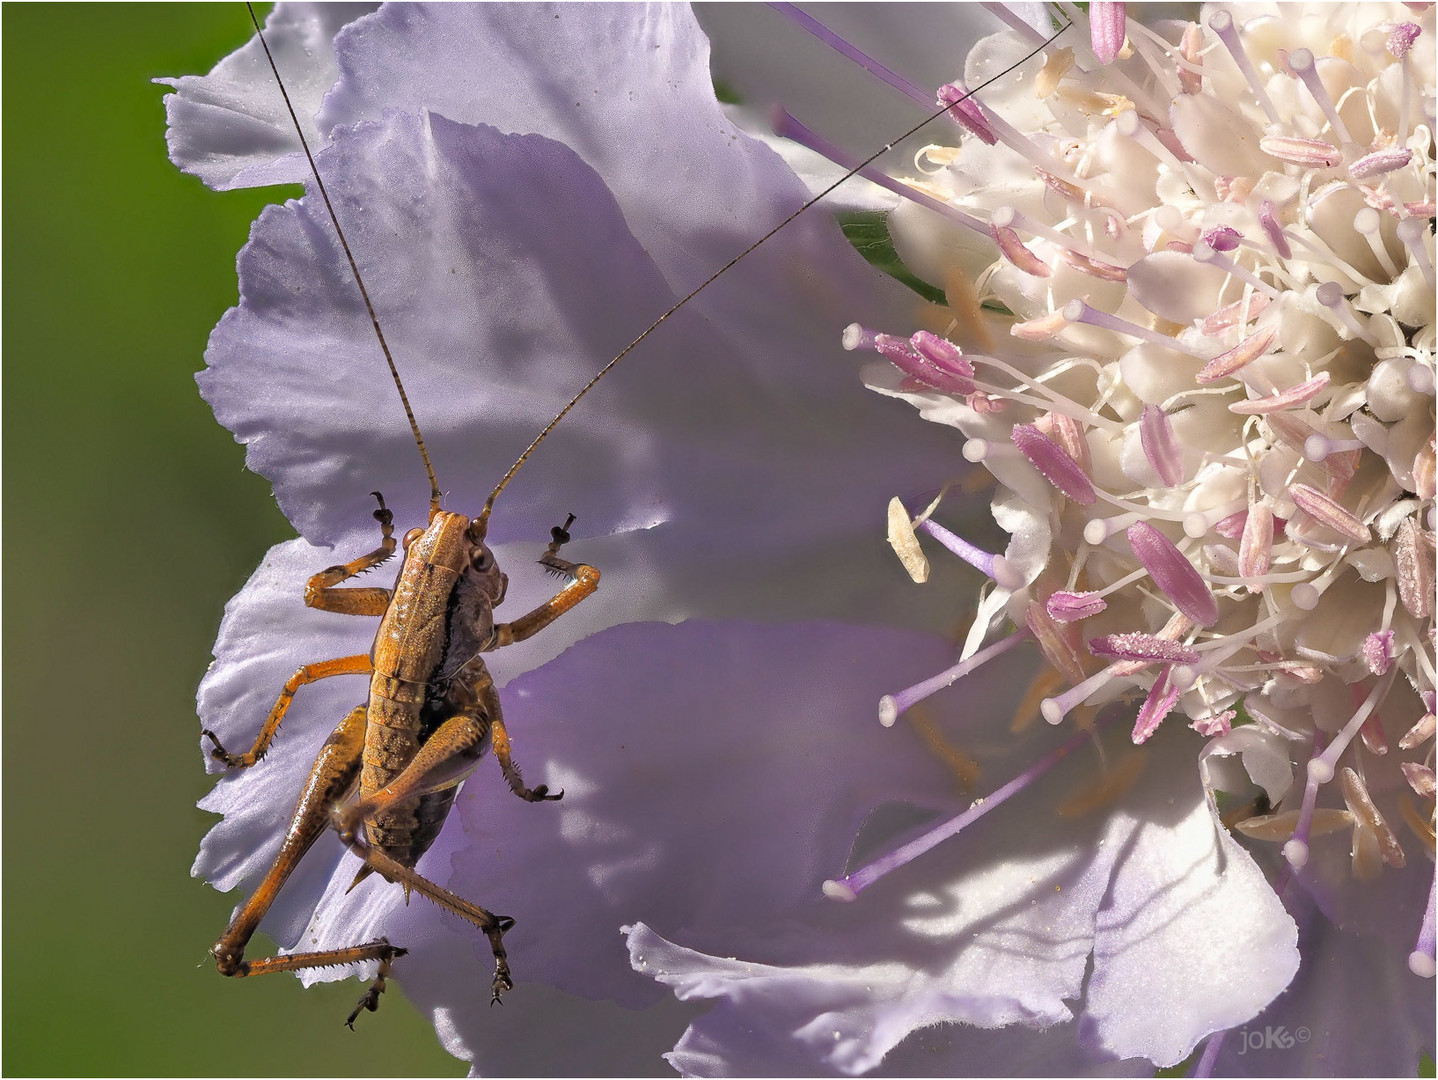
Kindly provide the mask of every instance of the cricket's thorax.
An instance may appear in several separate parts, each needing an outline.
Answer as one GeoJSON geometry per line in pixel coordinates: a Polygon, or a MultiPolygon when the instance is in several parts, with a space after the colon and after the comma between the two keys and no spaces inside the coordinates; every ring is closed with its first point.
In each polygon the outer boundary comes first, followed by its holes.
{"type": "Polygon", "coordinates": [[[367,822],[368,839],[411,867],[437,837],[460,783],[474,768],[490,746],[489,729],[499,709],[498,696],[480,654],[494,645],[493,607],[503,599],[507,583],[488,548],[472,535],[470,518],[441,511],[426,528],[406,536],[404,563],[376,640],[360,790],[363,799],[389,784],[445,720],[468,716],[485,736],[448,771],[444,784],[418,798],[398,803],[367,822]]]}

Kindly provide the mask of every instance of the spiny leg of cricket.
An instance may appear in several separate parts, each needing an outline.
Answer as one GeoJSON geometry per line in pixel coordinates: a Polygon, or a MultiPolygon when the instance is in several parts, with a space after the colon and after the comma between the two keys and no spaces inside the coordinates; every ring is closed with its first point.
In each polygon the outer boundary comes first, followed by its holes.
{"type": "MultiPolygon", "coordinates": [[[[220,973],[236,977],[378,961],[378,974],[345,1022],[351,1026],[362,1010],[375,1010],[394,961],[407,951],[383,938],[353,946],[245,960],[245,948],[291,874],[316,840],[331,826],[362,863],[356,883],[373,873],[418,893],[473,924],[487,937],[494,957],[492,1004],[513,985],[502,936],[515,922],[460,897],[415,872],[416,863],[437,837],[461,785],[491,746],[512,792],[529,802],[557,801],[564,793],[526,786],[512,755],[498,695],[481,654],[533,636],[597,590],[599,570],[558,557],[574,518],[551,530],[551,542],[538,562],[567,583],[551,599],[510,623],[495,623],[493,609],[503,601],[508,581],[484,541],[494,501],[543,440],[606,374],[674,313],[805,211],[889,150],[888,144],[787,216],[666,311],[596,373],[548,423],[503,476],[475,518],[442,509],[437,478],[384,333],[253,9],[250,16],[309,162],[312,175],[353,273],[431,485],[429,523],[403,535],[404,562],[393,589],[339,586],[385,562],[396,553],[392,515],[377,491],[380,544],[374,551],[311,576],[303,592],[306,605],[332,613],[378,617],[380,624],[372,652],[307,664],[289,678],[248,752],[232,753],[207,729],[213,757],[232,769],[250,768],[262,759],[300,686],[338,675],[369,675],[369,699],[351,710],[328,737],[304,785],[278,854],[258,887],[241,906],[212,949],[220,973]]],[[[949,111],[951,101],[894,141],[901,141],[949,111]]]]}

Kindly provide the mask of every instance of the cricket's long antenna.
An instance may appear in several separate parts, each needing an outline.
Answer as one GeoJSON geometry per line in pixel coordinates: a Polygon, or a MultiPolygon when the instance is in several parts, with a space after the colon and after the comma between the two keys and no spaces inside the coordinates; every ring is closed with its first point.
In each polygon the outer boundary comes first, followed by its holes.
{"type": "Polygon", "coordinates": [[[1070,20],[1039,45],[1009,67],[974,87],[953,103],[947,104],[865,159],[816,195],[810,198],[762,236],[738,254],[693,290],[675,303],[597,372],[551,420],[508,470],[485,503],[478,521],[487,522],[496,498],[539,445],[589,391],[617,364],[664,322],[730,269],[765,243],[800,215],[866,168],[898,143],[908,138],[951,110],[956,105],[999,79],[1044,50],[1074,24],[1070,20]]]}
{"type": "Polygon", "coordinates": [[[425,468],[431,490],[430,511],[432,516],[440,510],[441,494],[433,466],[405,389],[354,257],[348,244],[283,81],[262,30],[252,4],[247,0],[246,6],[307,158],[318,189],[350,266],[400,398],[425,468]]]}

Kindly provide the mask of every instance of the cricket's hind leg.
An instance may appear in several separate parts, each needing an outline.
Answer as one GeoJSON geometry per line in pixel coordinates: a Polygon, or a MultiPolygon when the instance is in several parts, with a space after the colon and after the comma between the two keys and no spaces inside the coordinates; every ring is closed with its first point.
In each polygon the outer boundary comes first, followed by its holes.
{"type": "Polygon", "coordinates": [[[326,740],[306,783],[277,856],[259,886],[243,904],[211,950],[220,973],[229,977],[242,977],[379,960],[379,973],[347,1021],[351,1026],[361,1011],[375,1009],[394,960],[407,952],[383,939],[350,947],[245,960],[244,950],[288,878],[318,837],[330,826],[333,806],[348,797],[359,777],[367,709],[363,704],[351,711],[326,740]]]}
{"type": "Polygon", "coordinates": [[[333,823],[343,842],[364,861],[366,866],[390,881],[420,893],[438,905],[471,922],[487,936],[496,963],[492,985],[492,1003],[501,1001],[501,993],[514,987],[502,935],[515,924],[513,918],[495,914],[444,889],[396,860],[391,854],[364,838],[364,823],[398,804],[455,784],[471,772],[482,754],[489,719],[462,715],[445,720],[421,746],[409,763],[388,785],[370,796],[334,810],[333,823]]]}
{"type": "Polygon", "coordinates": [[[381,849],[370,845],[356,831],[340,834],[351,850],[384,878],[423,895],[439,906],[469,921],[487,936],[495,962],[491,1004],[502,1003],[501,993],[514,988],[502,936],[516,924],[512,917],[495,914],[450,892],[395,860],[381,849]]]}

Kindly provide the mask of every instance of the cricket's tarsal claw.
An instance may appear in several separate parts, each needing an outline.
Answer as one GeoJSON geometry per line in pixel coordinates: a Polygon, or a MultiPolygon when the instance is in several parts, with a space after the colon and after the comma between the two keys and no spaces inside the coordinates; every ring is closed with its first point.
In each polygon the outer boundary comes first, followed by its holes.
{"type": "Polygon", "coordinates": [[[571,538],[568,528],[576,520],[575,515],[569,514],[564,525],[553,527],[551,531],[552,542],[551,546],[552,550],[557,551],[559,547],[570,542],[571,538]]]}
{"type": "Polygon", "coordinates": [[[492,1008],[495,1004],[503,1005],[502,993],[513,989],[514,985],[507,966],[501,962],[496,967],[496,973],[491,985],[492,996],[490,1004],[492,1008]]]}
{"type": "Polygon", "coordinates": [[[541,784],[531,790],[529,796],[529,801],[557,801],[563,798],[564,793],[563,789],[551,794],[548,789],[547,785],[541,784]]]}
{"type": "Polygon", "coordinates": [[[373,512],[373,517],[383,526],[387,526],[392,525],[393,519],[393,514],[386,506],[384,499],[381,493],[373,490],[370,494],[377,499],[379,506],[377,510],[373,512]]]}
{"type": "Polygon", "coordinates": [[[377,1010],[379,1001],[378,993],[372,986],[357,1004],[355,1008],[346,1019],[345,1024],[351,1031],[355,1030],[354,1023],[363,1011],[373,1012],[377,1010]]]}
{"type": "MultiPolygon", "coordinates": [[[[225,749],[215,734],[208,729],[202,729],[201,735],[211,740],[212,746],[210,756],[230,769],[242,768],[245,764],[242,756],[231,753],[225,749]]],[[[256,761],[260,760],[258,755],[256,761]]]]}

